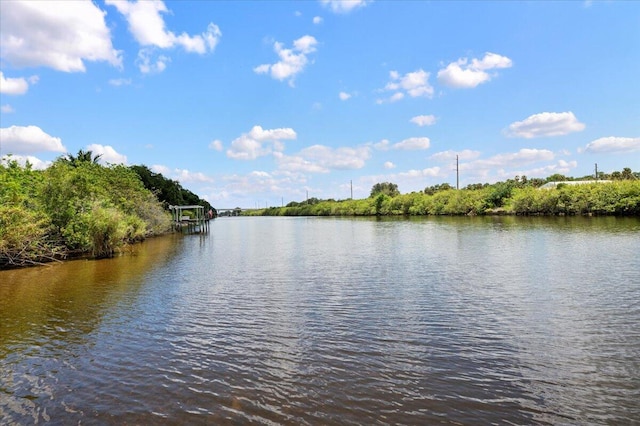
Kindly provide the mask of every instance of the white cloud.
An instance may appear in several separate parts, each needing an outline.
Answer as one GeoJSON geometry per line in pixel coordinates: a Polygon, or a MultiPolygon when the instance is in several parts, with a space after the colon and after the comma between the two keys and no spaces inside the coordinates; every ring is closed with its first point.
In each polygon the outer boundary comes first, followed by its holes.
{"type": "MultiPolygon", "coordinates": [[[[10,95],[23,95],[28,91],[29,87],[29,82],[24,78],[12,78],[6,77],[5,79],[4,73],[0,70],[0,93],[10,95]]],[[[29,79],[37,83],[37,77],[35,76],[29,79]]]]}
{"type": "Polygon", "coordinates": [[[91,1],[3,1],[0,17],[0,57],[18,67],[33,67],[44,66],[66,72],[82,72],[86,70],[84,61],[104,61],[116,67],[122,67],[121,52],[115,50],[112,45],[110,32],[104,21],[105,13],[91,1]]]}
{"type": "Polygon", "coordinates": [[[352,96],[351,94],[344,92],[340,92],[339,94],[339,98],[344,101],[345,101],[351,98],[352,96]]]}
{"type": "Polygon", "coordinates": [[[413,137],[404,140],[393,145],[392,148],[399,150],[425,150],[429,148],[430,144],[430,139],[426,137],[413,137]]]}
{"type": "Polygon", "coordinates": [[[572,161],[558,160],[556,164],[551,164],[537,168],[512,170],[507,171],[501,170],[498,174],[499,177],[505,179],[513,178],[515,176],[545,177],[558,173],[559,174],[568,175],[571,171],[577,167],[577,161],[572,161]]]}
{"type": "MultiPolygon", "coordinates": [[[[396,71],[390,71],[390,80],[383,90],[395,92],[388,99],[389,102],[394,102],[403,99],[407,95],[411,97],[422,97],[433,98],[434,90],[428,81],[430,74],[421,69],[408,73],[402,76],[396,71]]],[[[382,100],[378,100],[377,103],[382,103],[382,100]]]]}
{"type": "Polygon", "coordinates": [[[481,152],[466,149],[468,150],[456,151],[449,150],[441,152],[436,153],[428,158],[432,159],[436,161],[446,162],[450,161],[455,160],[457,155],[459,160],[471,160],[479,157],[481,152]]]}
{"type": "Polygon", "coordinates": [[[0,106],[0,112],[5,113],[11,113],[15,112],[15,111],[11,105],[7,104],[0,106]]]}
{"type": "Polygon", "coordinates": [[[313,145],[302,150],[294,156],[287,156],[280,153],[276,157],[280,170],[292,172],[321,173],[327,173],[331,170],[348,170],[359,169],[363,167],[370,156],[370,148],[366,146],[362,146],[354,148],[347,147],[333,148],[322,145],[313,145]]]}
{"type": "Polygon", "coordinates": [[[269,154],[273,152],[278,152],[284,150],[283,140],[291,140],[296,139],[297,135],[293,129],[289,128],[281,128],[269,130],[265,130],[260,126],[254,126],[249,133],[245,133],[231,142],[231,147],[226,151],[229,158],[244,160],[252,160],[269,154]]]}
{"type": "Polygon", "coordinates": [[[63,146],[60,138],[52,136],[46,133],[39,127],[31,125],[32,126],[13,126],[6,128],[0,128],[0,140],[2,144],[3,151],[15,154],[28,154],[38,152],[66,152],[66,148],[63,146]]]}
{"type": "Polygon", "coordinates": [[[10,160],[14,160],[18,162],[21,166],[25,166],[28,161],[31,164],[33,169],[38,170],[43,170],[50,166],[53,163],[50,161],[43,161],[36,157],[28,155],[24,156],[20,155],[5,155],[0,159],[0,163],[5,163],[10,160]]]}
{"type": "Polygon", "coordinates": [[[223,149],[223,142],[217,139],[211,142],[208,147],[216,151],[222,151],[223,149]]]}
{"type": "Polygon", "coordinates": [[[130,2],[126,1],[106,0],[105,3],[114,7],[126,18],[130,31],[138,43],[143,46],[152,46],[157,48],[164,49],[180,46],[187,52],[202,54],[213,51],[218,43],[222,34],[217,25],[210,23],[203,33],[191,36],[184,32],[178,35],[166,29],[162,14],[170,12],[163,1],[159,0],[130,2]]]}
{"type": "Polygon", "coordinates": [[[91,151],[94,156],[101,155],[100,162],[104,163],[119,164],[127,164],[127,157],[124,155],[119,153],[110,145],[91,144],[86,147],[86,151],[91,151]]]}
{"type": "Polygon", "coordinates": [[[161,174],[166,178],[177,180],[183,184],[188,183],[210,183],[214,181],[212,178],[200,172],[192,172],[186,169],[181,169],[177,168],[173,169],[163,165],[156,165],[151,166],[150,168],[153,172],[161,174]]]}
{"type": "Polygon", "coordinates": [[[294,41],[292,49],[285,49],[282,43],[278,42],[274,42],[274,50],[280,59],[279,61],[273,64],[263,64],[254,68],[254,72],[260,74],[265,74],[269,73],[271,77],[280,81],[287,79],[289,80],[289,85],[293,87],[294,83],[294,79],[296,75],[303,71],[308,62],[308,55],[316,51],[317,40],[312,36],[306,35],[294,41]]]}
{"type": "Polygon", "coordinates": [[[434,115],[421,115],[413,117],[409,121],[421,127],[425,126],[429,126],[435,124],[437,119],[434,115]]]}
{"type": "Polygon", "coordinates": [[[375,143],[373,144],[374,148],[381,151],[385,151],[389,150],[391,145],[389,140],[385,139],[384,139],[377,143],[375,143]]]}
{"type": "Polygon", "coordinates": [[[287,172],[318,173],[328,173],[330,170],[312,161],[307,160],[300,156],[287,156],[280,152],[273,154],[278,164],[278,170],[287,172]]]}
{"type": "Polygon", "coordinates": [[[387,161],[382,166],[386,169],[392,169],[396,168],[396,166],[393,162],[387,161]]]}
{"type": "Polygon", "coordinates": [[[434,167],[430,168],[426,168],[421,170],[410,170],[406,172],[399,173],[396,175],[400,178],[414,178],[435,177],[440,176],[440,171],[441,171],[440,167],[434,167]]]}
{"type": "Polygon", "coordinates": [[[371,0],[320,0],[323,6],[329,8],[332,12],[340,14],[345,14],[350,12],[358,8],[366,6],[371,0]]]}
{"type": "Polygon", "coordinates": [[[460,58],[458,61],[450,63],[447,67],[438,71],[438,81],[444,85],[456,88],[473,88],[490,80],[496,75],[486,72],[495,69],[508,68],[512,66],[512,61],[507,57],[493,53],[487,52],[481,60],[476,59],[472,59],[470,64],[467,58],[460,58]]]}
{"type": "Polygon", "coordinates": [[[155,73],[159,73],[165,70],[168,62],[172,61],[168,56],[164,55],[158,55],[154,58],[157,53],[154,49],[150,48],[140,49],[136,60],[136,64],[139,68],[140,72],[144,74],[155,73]]]}
{"type": "Polygon", "coordinates": [[[487,159],[481,159],[462,164],[460,164],[459,170],[469,170],[473,171],[482,170],[494,170],[502,168],[509,168],[516,167],[521,165],[544,161],[550,161],[554,159],[555,155],[552,151],[544,149],[522,149],[517,152],[500,154],[491,157],[487,159]]]}
{"type": "Polygon", "coordinates": [[[313,19],[313,23],[317,25],[321,24],[323,22],[323,18],[319,16],[315,16],[313,19]]]}
{"type": "Polygon", "coordinates": [[[204,183],[213,182],[213,178],[210,177],[200,172],[192,172],[186,169],[174,169],[172,177],[182,183],[204,183]]]}
{"type": "Polygon", "coordinates": [[[162,174],[163,176],[168,177],[172,170],[168,167],[163,165],[153,165],[150,167],[153,172],[162,174]]]}
{"type": "Polygon", "coordinates": [[[507,136],[512,137],[530,138],[556,136],[565,135],[574,132],[582,131],[586,127],[584,123],[579,122],[573,113],[571,111],[562,113],[546,112],[532,115],[522,121],[512,123],[506,132],[507,136]]]}
{"type": "Polygon", "coordinates": [[[615,137],[611,136],[597,139],[587,144],[584,151],[596,153],[624,153],[640,151],[640,137],[635,138],[623,137],[615,137]]]}

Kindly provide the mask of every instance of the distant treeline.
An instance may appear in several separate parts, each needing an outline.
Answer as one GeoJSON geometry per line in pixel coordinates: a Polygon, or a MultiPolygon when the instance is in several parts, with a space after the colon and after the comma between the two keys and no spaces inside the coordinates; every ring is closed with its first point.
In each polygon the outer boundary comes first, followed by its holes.
{"type": "Polygon", "coordinates": [[[179,183],[152,172],[146,166],[102,165],[98,162],[100,156],[93,156],[92,151],[81,151],[76,155],[66,155],[55,160],[51,166],[44,170],[33,170],[28,163],[24,168],[10,158],[0,164],[0,269],[33,264],[64,258],[73,254],[89,254],[96,257],[109,256],[126,244],[166,232],[170,229],[170,215],[167,210],[169,205],[202,205],[207,209],[211,208],[210,204],[191,192],[181,187],[179,183]]]}
{"type": "Polygon", "coordinates": [[[599,179],[611,179],[605,182],[573,184],[561,183],[548,189],[540,188],[547,182],[580,181],[560,175],[553,175],[546,179],[528,179],[524,176],[492,184],[473,184],[457,190],[446,183],[428,187],[420,192],[401,194],[395,184],[387,182],[374,185],[368,198],[357,200],[322,200],[313,198],[300,202],[291,202],[287,206],[245,211],[243,215],[286,216],[343,216],[404,215],[477,215],[500,214],[529,215],[613,215],[640,216],[640,173],[634,173],[626,167],[622,172],[615,172],[609,175],[599,175],[599,179]]]}

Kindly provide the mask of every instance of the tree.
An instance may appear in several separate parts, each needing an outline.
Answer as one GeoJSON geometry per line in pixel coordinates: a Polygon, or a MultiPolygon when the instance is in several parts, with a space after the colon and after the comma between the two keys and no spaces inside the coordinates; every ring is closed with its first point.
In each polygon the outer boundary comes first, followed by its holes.
{"type": "Polygon", "coordinates": [[[621,178],[625,180],[628,180],[635,179],[635,177],[633,174],[631,169],[627,167],[625,167],[622,172],[621,174],[621,178]]]}
{"type": "Polygon", "coordinates": [[[567,177],[561,174],[556,173],[546,178],[546,182],[558,182],[570,180],[566,178],[567,177]]]}
{"type": "Polygon", "coordinates": [[[81,163],[89,163],[98,164],[103,154],[99,154],[94,156],[92,150],[85,151],[80,149],[75,157],[73,154],[68,154],[64,157],[61,157],[60,160],[64,162],[69,163],[71,166],[76,167],[81,163]]]}
{"type": "Polygon", "coordinates": [[[432,186],[425,188],[424,193],[428,195],[432,195],[438,192],[453,189],[453,188],[450,184],[445,182],[446,183],[443,183],[432,186]]]}
{"type": "Polygon", "coordinates": [[[381,183],[378,183],[373,186],[371,190],[370,197],[371,198],[375,197],[376,195],[381,194],[386,195],[390,197],[394,197],[401,194],[400,193],[397,185],[389,182],[385,182],[381,183]]]}

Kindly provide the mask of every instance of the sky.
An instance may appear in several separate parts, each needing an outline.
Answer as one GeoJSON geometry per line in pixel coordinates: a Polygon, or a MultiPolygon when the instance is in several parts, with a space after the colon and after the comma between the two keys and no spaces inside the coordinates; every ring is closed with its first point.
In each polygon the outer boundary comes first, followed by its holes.
{"type": "Polygon", "coordinates": [[[8,156],[44,169],[58,156],[90,149],[105,164],[143,164],[191,190],[218,208],[278,206],[310,197],[329,199],[366,198],[376,182],[392,182],[404,194],[445,182],[455,186],[457,170],[461,188],[472,183],[491,183],[521,176],[545,178],[556,173],[578,177],[594,173],[595,166],[607,173],[628,167],[640,171],[640,1],[484,2],[327,0],[311,1],[35,1],[1,0],[0,5],[0,157],[8,156]]]}

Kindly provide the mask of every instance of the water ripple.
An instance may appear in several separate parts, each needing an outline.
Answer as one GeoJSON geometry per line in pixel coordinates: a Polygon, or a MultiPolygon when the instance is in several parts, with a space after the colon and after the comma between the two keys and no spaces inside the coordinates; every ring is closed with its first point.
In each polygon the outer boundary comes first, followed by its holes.
{"type": "Polygon", "coordinates": [[[159,250],[148,264],[145,256],[64,265],[56,271],[65,279],[41,281],[39,286],[16,284],[28,299],[14,293],[0,300],[3,326],[0,343],[0,423],[179,424],[352,425],[369,424],[631,424],[640,417],[640,279],[639,240],[636,234],[590,228],[586,233],[546,222],[503,223],[469,220],[397,221],[274,218],[245,220],[241,218],[216,221],[209,237],[186,237],[172,242],[173,251],[159,250]],[[87,280],[82,268],[101,268],[86,274],[101,280],[87,280]],[[586,248],[590,246],[602,247],[597,255],[586,248]]]}

